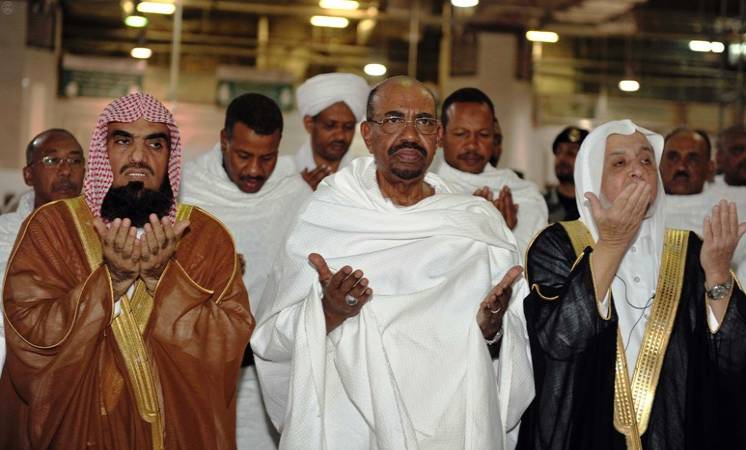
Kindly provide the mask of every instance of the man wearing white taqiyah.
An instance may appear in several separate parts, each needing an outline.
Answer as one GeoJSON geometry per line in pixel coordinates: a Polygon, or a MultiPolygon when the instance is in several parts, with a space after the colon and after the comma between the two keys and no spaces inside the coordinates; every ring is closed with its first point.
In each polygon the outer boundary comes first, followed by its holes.
{"type": "MultiPolygon", "coordinates": [[[[16,240],[17,235],[25,219],[37,208],[51,201],[74,197],[80,194],[85,171],[83,150],[77,140],[69,131],[62,129],[50,129],[42,132],[31,139],[26,149],[26,165],[23,169],[24,182],[34,189],[21,195],[16,211],[0,215],[0,289],[3,285],[6,266],[16,240]]],[[[4,364],[5,356],[5,343],[2,308],[0,302],[0,373],[4,364]]]]}
{"type": "Polygon", "coordinates": [[[365,112],[365,103],[370,89],[365,80],[357,75],[346,73],[328,73],[312,77],[299,86],[296,93],[298,109],[303,118],[304,127],[309,134],[308,138],[294,157],[296,168],[313,190],[324,177],[347,165],[354,157],[350,151],[357,123],[361,121],[365,112]]]}
{"type": "Polygon", "coordinates": [[[444,135],[442,140],[443,158],[436,161],[433,170],[456,189],[460,192],[484,197],[498,209],[516,238],[522,254],[534,236],[546,226],[548,218],[547,206],[536,184],[521,179],[511,169],[497,169],[488,164],[493,153],[495,133],[497,123],[492,102],[481,90],[474,88],[462,88],[449,95],[443,103],[441,117],[443,123],[444,135]]]}
{"type": "Polygon", "coordinates": [[[270,415],[282,432],[281,449],[360,450],[450,450],[454,449],[501,450],[506,447],[506,432],[517,429],[520,416],[534,395],[521,298],[527,294],[527,285],[520,277],[520,257],[514,239],[495,209],[480,198],[452,193],[440,178],[428,171],[441,131],[432,94],[415,80],[398,76],[380,83],[370,94],[362,135],[373,157],[358,158],[340,172],[325,179],[302,210],[285,247],[273,305],[262,314],[252,344],[270,415]],[[495,377],[488,344],[499,351],[499,378],[495,377]]]}
{"type": "MultiPolygon", "coordinates": [[[[237,251],[241,253],[245,262],[244,282],[248,290],[252,311],[259,315],[266,304],[264,290],[275,255],[284,244],[288,228],[302,203],[310,196],[311,190],[296,171],[289,157],[278,157],[278,148],[282,134],[283,122],[280,110],[272,100],[260,94],[246,94],[233,99],[226,112],[225,126],[220,135],[220,145],[198,159],[186,165],[182,186],[182,202],[197,205],[218,217],[228,228],[235,239],[237,251]]],[[[266,415],[250,347],[246,350],[239,387],[237,405],[237,446],[239,450],[268,450],[277,448],[278,436],[266,415]]]]}

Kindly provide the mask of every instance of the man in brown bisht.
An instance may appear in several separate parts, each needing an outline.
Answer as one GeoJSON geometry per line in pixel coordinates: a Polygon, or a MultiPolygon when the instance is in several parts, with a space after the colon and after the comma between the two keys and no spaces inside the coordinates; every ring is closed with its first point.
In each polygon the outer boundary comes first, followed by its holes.
{"type": "Polygon", "coordinates": [[[254,325],[231,237],[220,223],[196,207],[174,204],[180,181],[181,147],[179,132],[169,111],[151,96],[137,93],[115,100],[101,113],[92,137],[82,197],[53,202],[36,210],[23,226],[10,259],[3,293],[8,353],[0,384],[0,449],[35,449],[234,449],[236,382],[244,349],[254,325]]]}

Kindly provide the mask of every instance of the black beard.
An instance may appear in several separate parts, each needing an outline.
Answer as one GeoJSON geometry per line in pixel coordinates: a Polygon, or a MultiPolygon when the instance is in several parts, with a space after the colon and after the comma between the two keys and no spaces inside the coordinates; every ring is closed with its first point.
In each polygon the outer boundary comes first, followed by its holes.
{"type": "Polygon", "coordinates": [[[574,183],[574,175],[572,174],[556,174],[557,178],[559,182],[565,184],[569,184],[574,183]]]}
{"type": "Polygon", "coordinates": [[[101,216],[107,220],[112,221],[117,218],[124,219],[129,218],[135,227],[140,228],[149,222],[149,214],[156,214],[159,219],[169,214],[174,201],[173,191],[167,179],[158,191],[144,188],[144,183],[137,181],[133,181],[124,186],[116,188],[111,187],[104,198],[101,207],[101,216]]]}

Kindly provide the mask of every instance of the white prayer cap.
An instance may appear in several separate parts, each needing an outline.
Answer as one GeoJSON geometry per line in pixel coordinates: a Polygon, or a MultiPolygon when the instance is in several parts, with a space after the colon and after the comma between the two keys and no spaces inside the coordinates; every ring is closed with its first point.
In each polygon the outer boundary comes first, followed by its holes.
{"type": "Polygon", "coordinates": [[[350,109],[358,122],[364,118],[367,100],[370,88],[364,79],[357,75],[346,73],[327,73],[312,77],[299,86],[296,92],[297,105],[301,115],[315,116],[328,107],[338,102],[344,102],[350,109]]]}

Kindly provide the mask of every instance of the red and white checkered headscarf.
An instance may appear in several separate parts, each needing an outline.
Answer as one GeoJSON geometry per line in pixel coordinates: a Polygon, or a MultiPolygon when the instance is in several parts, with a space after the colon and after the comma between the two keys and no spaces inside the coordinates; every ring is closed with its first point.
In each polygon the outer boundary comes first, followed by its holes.
{"type": "MultiPolygon", "coordinates": [[[[107,145],[108,124],[112,122],[120,122],[127,123],[136,121],[142,117],[151,122],[165,123],[169,129],[170,141],[170,150],[168,166],[168,175],[174,198],[178,198],[181,172],[182,148],[179,131],[170,112],[163,104],[150,95],[142,93],[134,93],[117,99],[108,105],[99,117],[91,139],[83,190],[85,200],[95,217],[100,217],[102,201],[113,183],[113,173],[108,156],[107,145]]],[[[175,203],[168,215],[175,222],[176,208],[175,203]]]]}

